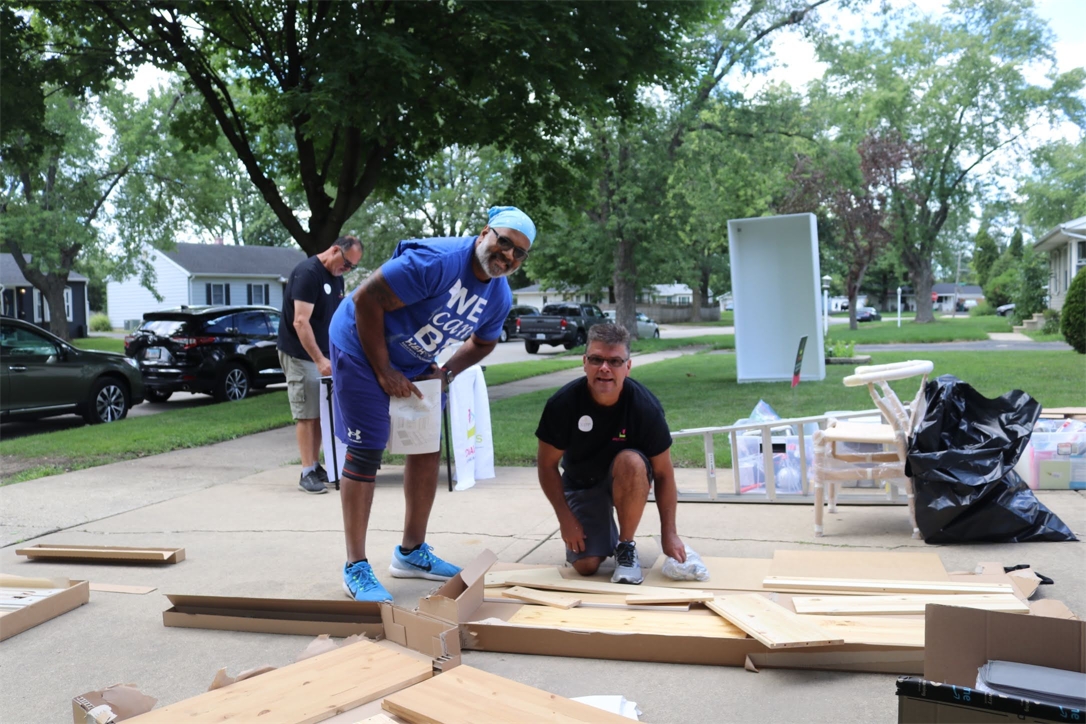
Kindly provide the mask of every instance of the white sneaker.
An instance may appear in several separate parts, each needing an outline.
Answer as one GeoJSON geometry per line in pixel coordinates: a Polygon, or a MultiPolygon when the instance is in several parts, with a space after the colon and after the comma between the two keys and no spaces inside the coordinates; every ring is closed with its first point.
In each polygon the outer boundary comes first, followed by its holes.
{"type": "Polygon", "coordinates": [[[616,566],[610,582],[638,585],[642,583],[643,577],[635,542],[629,542],[619,542],[615,550],[616,566]]]}

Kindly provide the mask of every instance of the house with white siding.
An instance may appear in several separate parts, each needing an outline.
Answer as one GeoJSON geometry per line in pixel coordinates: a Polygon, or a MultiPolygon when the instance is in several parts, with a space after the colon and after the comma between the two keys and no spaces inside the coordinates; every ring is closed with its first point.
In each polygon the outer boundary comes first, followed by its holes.
{"type": "Polygon", "coordinates": [[[180,243],[171,251],[149,250],[151,264],[156,273],[155,289],[161,297],[160,301],[134,277],[107,281],[107,304],[111,325],[115,328],[131,329],[140,324],[144,313],[180,307],[216,304],[266,304],[281,309],[285,284],[295,266],[307,257],[298,248],[180,243]]]}
{"type": "Polygon", "coordinates": [[[1086,216],[1062,224],[1051,230],[1034,243],[1035,251],[1048,253],[1049,267],[1050,271],[1048,288],[1049,298],[1049,307],[1055,310],[1062,310],[1070,283],[1078,272],[1086,266],[1086,216]]]}

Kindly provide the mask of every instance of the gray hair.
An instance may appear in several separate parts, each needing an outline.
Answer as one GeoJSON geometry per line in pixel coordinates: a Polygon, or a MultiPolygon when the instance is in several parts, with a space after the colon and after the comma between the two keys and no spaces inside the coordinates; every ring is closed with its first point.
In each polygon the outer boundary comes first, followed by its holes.
{"type": "Polygon", "coordinates": [[[631,353],[630,342],[630,334],[624,326],[614,323],[609,322],[597,324],[591,327],[588,332],[588,342],[597,341],[609,346],[623,344],[626,349],[627,355],[631,353]]]}
{"type": "Polygon", "coordinates": [[[347,251],[356,246],[361,250],[364,250],[361,241],[356,236],[350,235],[344,235],[336,239],[333,245],[339,247],[345,251],[347,251]]]}

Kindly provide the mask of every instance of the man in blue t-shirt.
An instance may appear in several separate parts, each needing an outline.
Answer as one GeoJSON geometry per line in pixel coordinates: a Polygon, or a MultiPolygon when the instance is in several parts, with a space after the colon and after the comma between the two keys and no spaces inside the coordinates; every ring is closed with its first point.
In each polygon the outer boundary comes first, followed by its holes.
{"type": "MultiPolygon", "coordinates": [[[[444,390],[456,374],[485,358],[495,346],[513,299],[506,277],[521,266],[537,233],[532,219],[515,207],[496,207],[489,210],[489,221],[478,236],[401,241],[391,258],[340,304],[331,321],[330,342],[337,436],[348,446],[340,480],[347,553],[343,576],[345,593],[359,601],[387,601],[393,598],[377,579],[367,558],[366,538],[376,475],[390,432],[389,397],[423,396],[412,381],[442,378],[444,390]],[[440,370],[434,362],[445,346],[463,343],[440,370]]],[[[448,580],[461,569],[435,556],[424,538],[437,487],[440,452],[407,455],[404,474],[405,522],[401,545],[395,548],[389,571],[393,577],[448,580]]]]}

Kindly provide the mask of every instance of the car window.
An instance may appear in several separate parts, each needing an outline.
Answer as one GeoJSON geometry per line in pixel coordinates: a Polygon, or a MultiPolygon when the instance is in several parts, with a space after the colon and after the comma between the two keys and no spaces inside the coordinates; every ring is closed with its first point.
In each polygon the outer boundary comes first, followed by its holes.
{"type": "Polygon", "coordinates": [[[273,335],[277,335],[279,328],[281,316],[278,313],[270,312],[267,315],[267,321],[270,332],[273,335]]]}
{"type": "Polygon", "coordinates": [[[638,321],[647,322],[648,320],[647,316],[643,313],[638,312],[637,314],[636,312],[636,318],[638,321]]]}
{"type": "Polygon", "coordinates": [[[183,334],[185,330],[186,322],[182,320],[156,320],[147,320],[141,325],[139,329],[163,337],[179,336],[183,334]]]}
{"type": "Polygon", "coordinates": [[[264,312],[260,311],[249,311],[245,312],[240,312],[234,315],[235,321],[235,325],[239,334],[243,335],[260,336],[267,336],[269,332],[264,312]]]}
{"type": "Polygon", "coordinates": [[[5,356],[22,359],[45,359],[57,352],[56,345],[49,339],[32,331],[12,326],[5,326],[3,330],[2,343],[2,351],[5,356]]]}
{"type": "Polygon", "coordinates": [[[561,305],[551,304],[553,305],[545,305],[543,309],[543,315],[560,315],[564,313],[564,307],[561,305]]]}
{"type": "Polygon", "coordinates": [[[205,333],[210,334],[228,334],[234,326],[234,314],[229,314],[216,318],[210,320],[205,323],[204,328],[205,333]]]}
{"type": "Polygon", "coordinates": [[[591,309],[594,316],[601,318],[605,316],[603,312],[596,306],[592,306],[591,309]]]}

